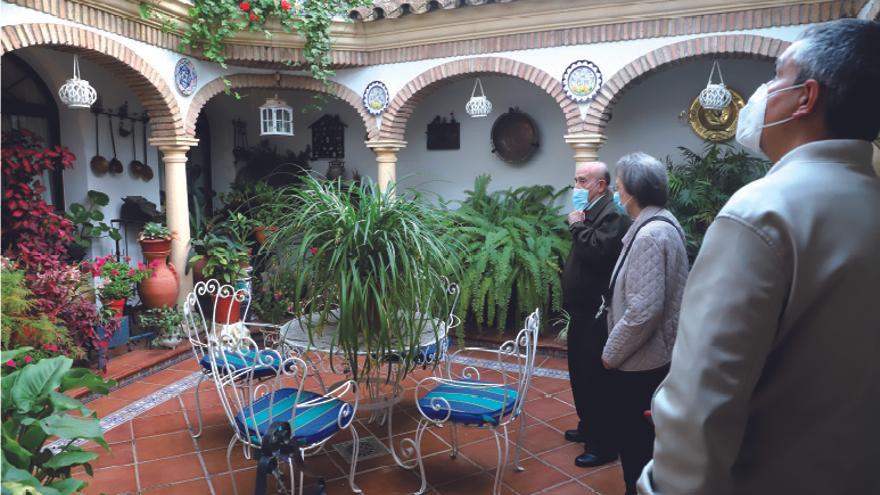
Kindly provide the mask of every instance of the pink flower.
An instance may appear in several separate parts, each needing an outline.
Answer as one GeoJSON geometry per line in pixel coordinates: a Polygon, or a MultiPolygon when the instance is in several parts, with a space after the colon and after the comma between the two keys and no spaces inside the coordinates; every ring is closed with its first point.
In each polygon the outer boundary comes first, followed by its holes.
{"type": "Polygon", "coordinates": [[[16,367],[16,363],[14,360],[10,359],[4,364],[7,366],[12,367],[16,367]]]}
{"type": "Polygon", "coordinates": [[[146,268],[143,262],[138,262],[137,268],[142,271],[146,269],[146,268]]]}
{"type": "Polygon", "coordinates": [[[137,272],[133,269],[130,269],[128,273],[128,276],[134,276],[136,273],[137,272]]]}
{"type": "Polygon", "coordinates": [[[281,0],[280,4],[280,8],[285,11],[289,11],[291,7],[291,5],[289,1],[287,0],[281,0]]]}
{"type": "Polygon", "coordinates": [[[151,269],[155,269],[159,267],[161,263],[161,261],[157,259],[150,262],[148,266],[151,269]]]}
{"type": "Polygon", "coordinates": [[[30,355],[26,355],[23,360],[26,364],[32,363],[33,359],[30,355]]]}
{"type": "Polygon", "coordinates": [[[310,251],[312,255],[316,255],[318,251],[318,248],[316,247],[312,247],[311,246],[310,251]]]}
{"type": "Polygon", "coordinates": [[[127,262],[131,262],[131,258],[129,257],[125,257],[125,261],[127,262]]]}
{"type": "Polygon", "coordinates": [[[116,276],[118,276],[120,272],[116,269],[112,269],[114,270],[111,270],[111,275],[116,276]]]}
{"type": "Polygon", "coordinates": [[[58,350],[58,346],[54,344],[48,344],[43,346],[44,349],[51,352],[57,352],[58,350]]]}
{"type": "Polygon", "coordinates": [[[101,341],[99,345],[100,345],[101,348],[106,349],[108,348],[108,345],[106,341],[101,341]]]}

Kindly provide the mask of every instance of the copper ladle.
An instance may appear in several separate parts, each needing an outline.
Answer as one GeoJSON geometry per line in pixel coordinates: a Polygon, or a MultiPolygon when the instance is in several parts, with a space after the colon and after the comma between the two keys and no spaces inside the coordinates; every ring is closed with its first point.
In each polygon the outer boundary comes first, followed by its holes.
{"type": "Polygon", "coordinates": [[[110,174],[116,175],[123,172],[124,168],[122,162],[118,159],[117,154],[115,143],[115,137],[113,131],[112,118],[112,114],[110,114],[108,119],[113,150],[113,157],[108,163],[110,174]]]}
{"type": "Polygon", "coordinates": [[[100,154],[99,147],[99,118],[100,114],[98,110],[93,110],[95,117],[95,127],[96,149],[96,155],[91,158],[90,165],[92,172],[97,176],[102,176],[107,173],[109,168],[107,159],[100,154]]]}

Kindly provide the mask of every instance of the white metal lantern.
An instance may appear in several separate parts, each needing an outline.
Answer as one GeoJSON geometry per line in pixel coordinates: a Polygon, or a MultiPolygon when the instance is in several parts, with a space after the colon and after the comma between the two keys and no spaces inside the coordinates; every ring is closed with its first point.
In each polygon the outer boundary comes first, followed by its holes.
{"type": "Polygon", "coordinates": [[[88,81],[80,78],[78,55],[74,55],[74,70],[73,77],[67,80],[60,88],[58,94],[61,101],[70,108],[90,108],[97,98],[97,92],[88,81]]]}
{"type": "Polygon", "coordinates": [[[481,80],[477,78],[473,89],[471,98],[466,105],[466,113],[473,118],[480,118],[488,116],[492,110],[492,104],[485,96],[481,80]],[[480,90],[480,96],[476,95],[477,86],[480,90]]]}
{"type": "Polygon", "coordinates": [[[268,98],[264,104],[260,107],[261,123],[261,136],[277,135],[286,136],[294,136],[293,119],[293,109],[283,100],[279,99],[277,94],[272,98],[268,98]]]}
{"type": "Polygon", "coordinates": [[[729,90],[725,86],[721,72],[720,66],[716,60],[713,65],[706,88],[702,90],[699,96],[699,100],[702,107],[708,110],[723,110],[732,102],[732,96],[729,90]],[[713,83],[712,80],[717,67],[720,83],[713,83]]]}

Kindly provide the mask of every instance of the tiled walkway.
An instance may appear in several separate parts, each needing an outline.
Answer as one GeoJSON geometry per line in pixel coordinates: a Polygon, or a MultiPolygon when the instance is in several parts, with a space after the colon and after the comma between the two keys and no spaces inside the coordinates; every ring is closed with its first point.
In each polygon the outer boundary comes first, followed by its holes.
{"type": "MultiPolygon", "coordinates": [[[[112,450],[108,453],[94,446],[100,456],[95,465],[95,476],[84,493],[91,494],[147,493],[154,494],[229,494],[233,492],[224,452],[233,432],[222,411],[212,382],[202,384],[201,395],[205,425],[204,435],[195,441],[186,429],[195,421],[195,402],[192,388],[132,418],[127,417],[105,434],[112,450]]],[[[620,494],[624,491],[619,463],[592,469],[576,468],[572,462],[583,446],[565,442],[562,432],[576,424],[568,380],[555,370],[566,370],[564,358],[539,358],[541,370],[535,376],[526,406],[527,428],[523,465],[527,470],[517,473],[508,465],[504,478],[504,494],[620,494]]],[[[449,429],[431,427],[422,440],[430,494],[491,494],[497,448],[491,433],[483,430],[459,428],[460,456],[450,459],[449,429]]],[[[198,370],[195,360],[188,360],[128,385],[88,404],[103,417],[109,417],[138,400],[160,391],[167,397],[167,387],[190,377],[198,370]]],[[[359,461],[356,482],[367,494],[395,495],[412,493],[419,485],[418,475],[396,466],[390,454],[359,461]]],[[[348,465],[331,445],[351,439],[343,431],[330,440],[326,452],[306,460],[309,471],[326,480],[329,494],[350,494],[344,473],[348,465]]],[[[417,373],[407,381],[407,398],[395,408],[394,431],[396,440],[412,435],[417,423],[412,389],[421,375],[417,373]]],[[[241,495],[253,493],[256,462],[244,458],[240,446],[233,451],[235,478],[241,495]]],[[[386,428],[368,423],[365,416],[355,425],[361,437],[373,435],[387,442],[386,428]]]]}

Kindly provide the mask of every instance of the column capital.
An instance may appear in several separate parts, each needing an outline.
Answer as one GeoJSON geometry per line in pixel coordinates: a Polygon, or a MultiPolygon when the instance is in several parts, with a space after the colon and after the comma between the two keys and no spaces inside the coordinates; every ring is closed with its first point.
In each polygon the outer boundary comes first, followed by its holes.
{"type": "Polygon", "coordinates": [[[604,134],[590,133],[580,133],[576,134],[569,134],[564,136],[565,142],[575,148],[582,147],[593,146],[597,149],[602,146],[607,139],[604,134]]]}
{"type": "Polygon", "coordinates": [[[399,140],[374,140],[372,141],[366,141],[365,145],[377,153],[383,152],[386,153],[396,153],[405,148],[409,144],[405,141],[399,140]]]}
{"type": "Polygon", "coordinates": [[[159,148],[164,153],[175,152],[182,152],[184,153],[198,144],[199,140],[195,138],[187,137],[155,137],[149,139],[149,144],[159,148]]]}

